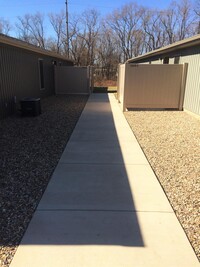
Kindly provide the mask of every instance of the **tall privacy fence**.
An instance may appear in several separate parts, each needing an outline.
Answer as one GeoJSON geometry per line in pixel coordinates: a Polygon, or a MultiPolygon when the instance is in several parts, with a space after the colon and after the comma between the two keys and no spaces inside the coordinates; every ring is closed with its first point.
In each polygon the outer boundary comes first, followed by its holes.
{"type": "Polygon", "coordinates": [[[127,109],[174,109],[183,110],[183,104],[186,81],[187,73],[187,64],[179,65],[147,64],[127,64],[119,65],[118,74],[118,100],[121,104],[123,111],[127,109]]]}
{"type": "Polygon", "coordinates": [[[60,66],[55,66],[55,90],[56,94],[90,94],[92,90],[93,86],[93,71],[92,67],[88,66],[89,67],[80,67],[60,66]]]}

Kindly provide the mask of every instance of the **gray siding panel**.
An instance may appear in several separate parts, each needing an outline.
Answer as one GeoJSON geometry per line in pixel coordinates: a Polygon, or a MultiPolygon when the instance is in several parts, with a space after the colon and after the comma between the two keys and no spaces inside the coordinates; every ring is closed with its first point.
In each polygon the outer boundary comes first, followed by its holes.
{"type": "Polygon", "coordinates": [[[200,115],[200,48],[195,48],[197,49],[191,49],[190,53],[181,56],[180,61],[180,63],[188,62],[188,71],[186,87],[185,93],[184,104],[184,108],[196,114],[200,115]]]}
{"type": "Polygon", "coordinates": [[[30,96],[39,97],[40,95],[38,86],[35,84],[38,79],[36,75],[36,67],[35,63],[37,60],[36,56],[29,55],[26,53],[24,53],[20,50],[11,47],[1,46],[0,51],[1,49],[1,59],[0,57],[1,65],[1,100],[2,98],[1,106],[4,111],[1,115],[2,118],[13,113],[15,106],[14,99],[15,95],[18,101],[23,97],[30,96]]]}

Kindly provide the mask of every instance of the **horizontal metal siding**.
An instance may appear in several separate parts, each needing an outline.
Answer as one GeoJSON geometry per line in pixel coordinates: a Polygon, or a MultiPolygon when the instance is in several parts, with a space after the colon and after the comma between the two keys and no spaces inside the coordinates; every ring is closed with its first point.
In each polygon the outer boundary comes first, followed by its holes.
{"type": "Polygon", "coordinates": [[[15,107],[14,98],[19,99],[26,96],[32,96],[36,97],[40,96],[38,84],[37,60],[34,56],[12,47],[1,46],[1,60],[2,64],[1,69],[1,100],[2,98],[1,104],[3,112],[0,117],[4,117],[13,113],[15,107]]]}
{"type": "Polygon", "coordinates": [[[14,97],[13,92],[13,78],[12,80],[13,73],[12,71],[13,67],[12,58],[8,52],[7,54],[7,50],[1,48],[0,51],[0,76],[0,98],[1,112],[0,117],[4,117],[8,114],[10,114],[13,112],[14,106],[14,99],[11,99],[11,96],[14,97]]]}
{"type": "Polygon", "coordinates": [[[184,108],[196,114],[200,115],[200,48],[192,48],[194,49],[190,49],[190,51],[187,50],[185,56],[183,53],[180,59],[180,64],[187,62],[188,64],[188,70],[186,86],[184,102],[184,108]]]}
{"type": "MultiPolygon", "coordinates": [[[[0,44],[0,118],[3,118],[11,114],[15,111],[16,107],[14,100],[15,96],[19,104],[20,98],[27,97],[45,97],[54,94],[55,91],[54,86],[54,66],[52,65],[52,61],[57,59],[53,58],[22,49],[3,44],[0,44]],[[40,90],[39,70],[38,63],[39,58],[43,59],[44,63],[44,76],[45,90],[40,90]]],[[[64,65],[66,65],[65,61],[57,60],[64,65]]]]}

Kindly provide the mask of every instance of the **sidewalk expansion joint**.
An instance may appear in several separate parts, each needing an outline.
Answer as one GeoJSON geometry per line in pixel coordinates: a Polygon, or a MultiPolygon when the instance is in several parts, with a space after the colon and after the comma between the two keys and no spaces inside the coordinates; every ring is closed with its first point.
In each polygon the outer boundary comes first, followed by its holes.
{"type": "Polygon", "coordinates": [[[171,211],[160,211],[152,210],[148,211],[144,210],[113,210],[97,209],[38,209],[35,211],[42,212],[60,212],[64,211],[69,212],[108,212],[125,213],[161,213],[172,214],[175,212],[171,211]]]}
{"type": "Polygon", "coordinates": [[[148,165],[149,167],[149,163],[107,163],[91,162],[61,162],[63,161],[59,162],[59,164],[66,165],[121,165],[125,167],[126,166],[131,166],[129,165],[138,166],[146,166],[148,165]]]}

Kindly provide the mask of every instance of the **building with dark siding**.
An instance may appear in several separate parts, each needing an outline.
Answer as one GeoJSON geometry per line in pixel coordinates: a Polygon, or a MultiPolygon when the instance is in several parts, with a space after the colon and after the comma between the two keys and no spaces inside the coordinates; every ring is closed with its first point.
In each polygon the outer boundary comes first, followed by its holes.
{"type": "Polygon", "coordinates": [[[12,114],[15,110],[16,106],[23,97],[30,97],[43,98],[55,94],[54,71],[54,66],[73,66],[73,61],[69,60],[64,57],[50,51],[39,48],[17,39],[0,34],[0,118],[3,118],[12,114]]]}

